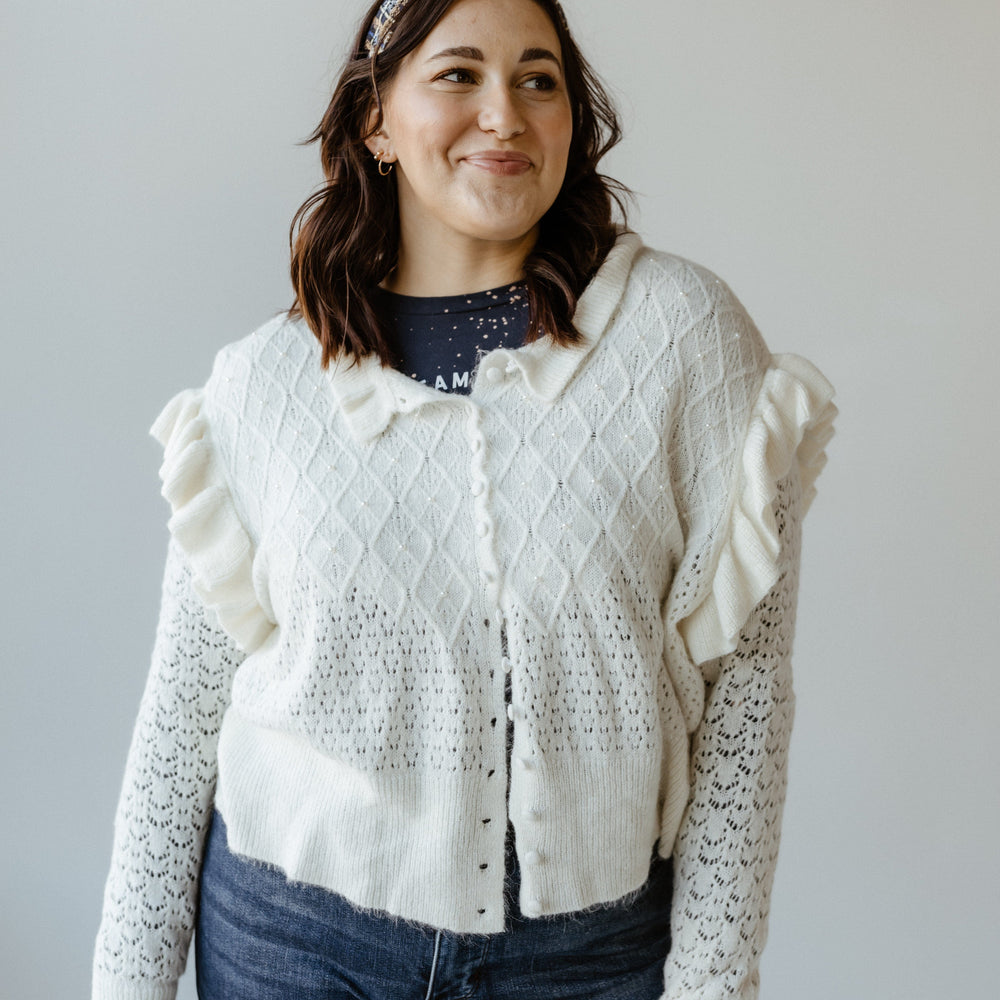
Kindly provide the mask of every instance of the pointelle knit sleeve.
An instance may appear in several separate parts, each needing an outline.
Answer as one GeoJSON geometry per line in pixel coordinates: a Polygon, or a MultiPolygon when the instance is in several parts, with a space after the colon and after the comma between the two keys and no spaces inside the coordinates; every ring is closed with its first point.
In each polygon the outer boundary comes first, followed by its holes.
{"type": "Polygon", "coordinates": [[[204,418],[202,390],[186,390],[169,402],[150,432],[164,444],[163,491],[173,510],[160,609],[152,660],[132,739],[115,820],[112,856],[94,957],[92,987],[93,1000],[171,1000],[184,967],[192,934],[203,843],[212,812],[218,732],[229,700],[232,677],[246,652],[258,646],[271,627],[253,596],[250,567],[252,552],[248,537],[241,528],[204,418]]]}
{"type": "Polygon", "coordinates": [[[781,546],[781,578],[752,612],[741,631],[737,648],[711,665],[716,678],[707,697],[703,718],[692,741],[692,792],[674,848],[674,892],[671,950],[665,970],[665,1000],[712,1000],[736,997],[747,1000],[758,997],[758,966],[766,938],[771,888],[777,859],[794,705],[790,656],[796,605],[801,504],[801,485],[794,475],[781,482],[775,505],[781,546]]]}
{"type": "Polygon", "coordinates": [[[712,334],[697,344],[698,375],[714,364],[713,378],[688,380],[695,393],[702,382],[710,388],[699,402],[696,445],[687,444],[681,492],[691,498],[685,507],[692,547],[668,604],[668,657],[675,679],[685,680],[690,746],[690,792],[673,847],[672,947],[665,966],[664,1000],[754,1000],[758,996],[760,956],[764,946],[786,784],[788,750],[794,707],[791,665],[803,516],[815,494],[813,482],[822,468],[836,410],[831,401],[833,388],[809,362],[792,355],[770,356],[742,307],[720,282],[712,282],[715,297],[703,327],[712,334]],[[732,463],[721,457],[738,432],[742,435],[732,463]]]}

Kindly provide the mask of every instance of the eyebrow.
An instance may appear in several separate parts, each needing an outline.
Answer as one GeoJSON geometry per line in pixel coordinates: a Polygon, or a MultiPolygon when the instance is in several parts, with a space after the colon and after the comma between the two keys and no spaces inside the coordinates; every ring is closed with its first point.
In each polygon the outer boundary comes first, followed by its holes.
{"type": "MultiPolygon", "coordinates": [[[[485,61],[485,57],[481,49],[468,46],[458,46],[445,49],[428,58],[432,60],[446,58],[465,58],[478,61],[485,61]]],[[[528,62],[540,60],[550,60],[561,68],[560,61],[553,52],[544,48],[533,47],[525,49],[521,54],[519,62],[528,62]]]]}

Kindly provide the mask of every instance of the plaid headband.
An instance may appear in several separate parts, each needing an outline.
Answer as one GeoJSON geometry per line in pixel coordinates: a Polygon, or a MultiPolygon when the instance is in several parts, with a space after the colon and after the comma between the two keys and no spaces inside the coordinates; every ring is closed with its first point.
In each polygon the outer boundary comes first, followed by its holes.
{"type": "MultiPolygon", "coordinates": [[[[396,19],[406,6],[409,0],[383,0],[374,17],[366,36],[365,45],[369,58],[384,51],[391,36],[396,19]]],[[[560,4],[556,1],[554,5],[564,29],[568,31],[568,26],[565,15],[560,4]]]]}
{"type": "Polygon", "coordinates": [[[366,36],[365,45],[369,58],[381,53],[385,48],[391,36],[395,21],[410,0],[383,0],[374,18],[366,36]]]}

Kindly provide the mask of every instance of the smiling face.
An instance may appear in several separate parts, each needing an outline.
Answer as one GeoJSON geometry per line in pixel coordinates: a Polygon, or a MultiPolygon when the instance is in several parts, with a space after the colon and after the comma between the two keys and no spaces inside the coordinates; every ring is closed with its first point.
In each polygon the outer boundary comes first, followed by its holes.
{"type": "Polygon", "coordinates": [[[572,111],[562,71],[559,38],[545,11],[531,0],[458,0],[418,47],[403,60],[383,99],[384,120],[380,132],[367,140],[368,148],[396,166],[400,217],[400,261],[408,254],[456,251],[474,253],[485,244],[523,245],[525,256],[533,244],[539,221],[555,200],[563,182],[572,134],[572,111]]]}

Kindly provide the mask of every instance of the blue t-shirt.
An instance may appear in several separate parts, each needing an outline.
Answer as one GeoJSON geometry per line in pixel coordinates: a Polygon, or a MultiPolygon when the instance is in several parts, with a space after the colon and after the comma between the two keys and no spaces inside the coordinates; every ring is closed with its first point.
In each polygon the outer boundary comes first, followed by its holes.
{"type": "Polygon", "coordinates": [[[390,328],[395,334],[395,345],[401,359],[398,369],[418,381],[442,391],[468,394],[476,365],[481,355],[498,348],[522,346],[529,324],[529,300],[524,282],[516,283],[469,294],[434,297],[416,297],[378,290],[379,306],[390,328]]]}

